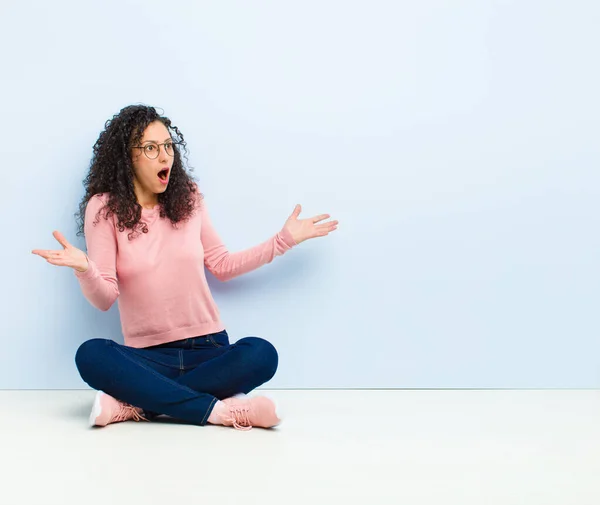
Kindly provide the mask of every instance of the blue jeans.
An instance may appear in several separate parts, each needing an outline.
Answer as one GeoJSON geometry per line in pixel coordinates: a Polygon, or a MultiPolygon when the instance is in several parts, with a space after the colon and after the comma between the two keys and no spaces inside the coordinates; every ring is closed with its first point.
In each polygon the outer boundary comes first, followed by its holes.
{"type": "Polygon", "coordinates": [[[271,343],[257,337],[246,337],[230,345],[228,333],[224,331],[144,348],[135,348],[122,345],[108,339],[92,339],[85,342],[78,348],[75,358],[76,365],[83,380],[94,389],[101,390],[117,399],[143,409],[144,415],[150,418],[162,414],[199,425],[205,425],[216,402],[239,393],[247,393],[271,379],[275,374],[278,363],[278,353],[271,343]]]}

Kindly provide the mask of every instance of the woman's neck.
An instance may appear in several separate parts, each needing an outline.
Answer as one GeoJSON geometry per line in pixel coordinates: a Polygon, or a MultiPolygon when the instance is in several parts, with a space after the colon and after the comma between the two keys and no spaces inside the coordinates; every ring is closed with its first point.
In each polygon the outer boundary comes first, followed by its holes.
{"type": "Polygon", "coordinates": [[[137,183],[137,181],[134,181],[134,191],[138,202],[142,208],[149,209],[153,209],[158,203],[158,195],[154,193],[145,191],[137,183]]]}

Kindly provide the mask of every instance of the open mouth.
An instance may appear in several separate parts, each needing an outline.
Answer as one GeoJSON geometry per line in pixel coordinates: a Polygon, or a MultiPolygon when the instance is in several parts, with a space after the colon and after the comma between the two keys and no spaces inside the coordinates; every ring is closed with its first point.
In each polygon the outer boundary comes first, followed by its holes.
{"type": "Polygon", "coordinates": [[[164,169],[157,173],[159,178],[162,182],[166,182],[168,178],[169,173],[169,169],[167,168],[164,169]]]}

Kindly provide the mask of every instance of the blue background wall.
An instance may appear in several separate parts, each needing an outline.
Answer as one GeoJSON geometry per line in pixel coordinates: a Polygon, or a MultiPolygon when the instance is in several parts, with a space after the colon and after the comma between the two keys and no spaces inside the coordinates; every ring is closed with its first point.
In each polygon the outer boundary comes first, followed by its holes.
{"type": "Polygon", "coordinates": [[[117,306],[103,314],[87,303],[71,270],[51,266],[29,250],[56,247],[51,231],[59,229],[78,247],[85,247],[74,220],[93,145],[106,120],[128,103],[146,103],[161,107],[187,137],[193,170],[210,205],[215,226],[232,252],[254,245],[277,233],[297,203],[303,204],[302,218],[325,212],[340,220],[340,229],[329,237],[309,241],[265,267],[227,283],[209,280],[232,340],[255,334],[271,340],[280,350],[280,369],[271,387],[600,387],[599,298],[599,79],[598,60],[600,6],[590,1],[266,2],[105,1],[93,3],[59,0],[0,6],[3,73],[2,81],[2,295],[0,388],[85,388],[72,361],[77,345],[91,337],[106,337],[122,342],[117,306]]]}

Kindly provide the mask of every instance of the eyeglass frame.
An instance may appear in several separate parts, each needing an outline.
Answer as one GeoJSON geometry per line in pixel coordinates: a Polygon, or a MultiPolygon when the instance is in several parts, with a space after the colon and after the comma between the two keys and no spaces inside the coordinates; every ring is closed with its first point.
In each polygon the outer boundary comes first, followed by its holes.
{"type": "Polygon", "coordinates": [[[160,147],[163,146],[163,149],[168,157],[174,157],[175,153],[175,148],[173,148],[173,154],[169,154],[166,149],[165,144],[172,144],[173,146],[180,145],[180,142],[176,142],[171,139],[160,144],[150,141],[149,143],[142,146],[130,146],[133,148],[137,148],[142,149],[144,154],[148,159],[157,159],[160,154],[160,147]],[[150,145],[157,146],[158,149],[157,154],[154,158],[152,158],[146,153],[145,148],[150,145]]]}

